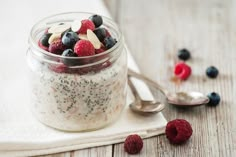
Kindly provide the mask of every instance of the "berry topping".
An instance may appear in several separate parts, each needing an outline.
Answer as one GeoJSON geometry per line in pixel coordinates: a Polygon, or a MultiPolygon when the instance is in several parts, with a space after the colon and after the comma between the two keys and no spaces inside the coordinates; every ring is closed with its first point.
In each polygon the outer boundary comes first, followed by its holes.
{"type": "Polygon", "coordinates": [[[104,40],[104,44],[107,49],[109,49],[113,47],[116,43],[117,41],[113,38],[110,36],[111,37],[106,37],[104,40]]]}
{"type": "Polygon", "coordinates": [[[180,144],[186,142],[191,136],[193,131],[191,125],[186,120],[182,119],[177,119],[169,122],[168,123],[165,130],[166,135],[169,141],[174,144],[180,144]]]}
{"type": "Polygon", "coordinates": [[[101,43],[97,37],[94,33],[94,32],[88,29],[87,31],[87,35],[88,39],[93,45],[95,49],[100,49],[101,47],[101,43]]]}
{"type": "Polygon", "coordinates": [[[71,23],[67,22],[59,22],[48,27],[47,27],[45,32],[38,41],[38,46],[43,49],[54,54],[61,55],[61,60],[57,60],[64,64],[58,67],[58,65],[55,66],[50,64],[49,68],[56,72],[60,72],[60,71],[68,73],[72,72],[73,73],[77,73],[78,70],[75,70],[71,68],[64,68],[64,67],[87,64],[87,63],[100,61],[101,60],[104,62],[100,64],[96,64],[96,66],[89,69],[79,70],[84,72],[92,71],[96,72],[101,70],[111,65],[111,61],[105,61],[106,55],[102,55],[90,59],[86,59],[83,61],[77,57],[90,56],[101,53],[113,47],[117,43],[116,39],[112,37],[107,28],[100,27],[103,23],[102,17],[98,15],[94,15],[88,18],[90,19],[85,19],[81,21],[79,20],[75,20],[71,23]]]}
{"type": "Polygon", "coordinates": [[[174,72],[176,76],[182,80],[186,80],[191,74],[191,67],[184,63],[185,62],[179,62],[181,63],[177,63],[175,66],[174,72]]]}
{"type": "Polygon", "coordinates": [[[95,49],[95,54],[98,54],[103,52],[106,51],[105,47],[102,46],[100,49],[95,49]]]}
{"type": "Polygon", "coordinates": [[[219,72],[217,68],[213,66],[209,66],[211,67],[208,67],[206,71],[206,75],[210,78],[216,78],[218,76],[219,72]]]}
{"type": "Polygon", "coordinates": [[[87,40],[80,40],[75,44],[74,48],[74,52],[79,56],[90,56],[95,54],[95,50],[91,42],[87,40]]]}
{"type": "Polygon", "coordinates": [[[50,53],[61,55],[64,50],[66,49],[66,46],[64,45],[63,44],[61,40],[62,39],[58,39],[56,40],[50,44],[49,48],[49,52],[52,52],[50,53]]]}
{"type": "Polygon", "coordinates": [[[43,50],[48,51],[48,47],[43,46],[41,42],[39,40],[38,42],[38,46],[43,49],[43,50]]]}
{"type": "Polygon", "coordinates": [[[110,37],[111,36],[110,32],[106,29],[105,28],[106,33],[106,37],[110,37]]]}
{"type": "Polygon", "coordinates": [[[61,73],[66,72],[67,68],[66,65],[62,64],[60,65],[49,65],[49,69],[50,69],[55,72],[57,73],[61,73]]]}
{"type": "Polygon", "coordinates": [[[65,31],[70,28],[70,24],[66,23],[62,23],[54,25],[48,29],[48,33],[61,33],[65,31]]]}
{"type": "Polygon", "coordinates": [[[49,44],[53,43],[56,39],[57,40],[61,38],[61,33],[55,33],[51,35],[48,41],[49,44]]]}
{"type": "MultiPolygon", "coordinates": [[[[75,58],[71,59],[73,58],[62,58],[62,61],[65,65],[69,66],[73,66],[78,64],[78,59],[73,59],[75,58]]],[[[74,50],[70,49],[67,49],[63,51],[62,56],[71,57],[77,57],[77,54],[72,51],[74,50]]]]}
{"type": "Polygon", "coordinates": [[[66,30],[62,33],[61,34],[61,39],[63,37],[65,33],[70,32],[72,32],[71,28],[70,28],[66,30]]]}
{"type": "Polygon", "coordinates": [[[98,28],[93,31],[101,42],[103,42],[106,36],[106,32],[105,28],[98,28]]]}
{"type": "Polygon", "coordinates": [[[143,146],[143,142],[140,136],[136,134],[132,135],[129,135],[126,139],[124,144],[124,148],[127,153],[132,154],[136,154],[140,152],[142,150],[143,146]]]}
{"type": "Polygon", "coordinates": [[[98,15],[93,15],[90,17],[89,18],[94,24],[96,28],[102,25],[103,21],[102,17],[98,15]]]}
{"type": "Polygon", "coordinates": [[[191,56],[189,51],[186,49],[182,49],[178,51],[178,57],[180,60],[184,60],[184,61],[188,60],[191,56]]]}
{"type": "Polygon", "coordinates": [[[75,32],[79,31],[79,29],[80,29],[82,24],[81,21],[76,20],[74,21],[73,22],[71,26],[71,30],[75,32]]]}
{"type": "Polygon", "coordinates": [[[84,40],[88,40],[87,34],[80,34],[78,35],[79,39],[84,40]]]}
{"type": "Polygon", "coordinates": [[[219,104],[221,99],[220,100],[220,95],[217,93],[213,92],[207,95],[209,99],[208,105],[211,106],[215,106],[219,104]]]}
{"type": "Polygon", "coordinates": [[[40,38],[40,42],[43,46],[48,47],[49,45],[48,41],[50,37],[52,34],[51,33],[47,33],[45,34],[40,38]]]}
{"type": "Polygon", "coordinates": [[[77,33],[73,32],[67,32],[63,35],[62,39],[62,43],[66,46],[69,47],[73,47],[75,43],[79,40],[77,33]]]}
{"type": "Polygon", "coordinates": [[[80,28],[78,33],[86,34],[88,29],[92,30],[92,32],[95,28],[95,26],[92,21],[88,20],[82,20],[81,22],[82,24],[80,28]]]}

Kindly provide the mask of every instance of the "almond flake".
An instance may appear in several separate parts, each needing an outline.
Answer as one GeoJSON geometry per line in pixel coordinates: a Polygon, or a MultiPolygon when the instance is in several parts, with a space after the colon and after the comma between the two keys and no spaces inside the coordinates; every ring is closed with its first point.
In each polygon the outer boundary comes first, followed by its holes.
{"type": "Polygon", "coordinates": [[[50,37],[48,41],[49,45],[50,44],[61,37],[61,33],[53,33],[50,37]]]}
{"type": "Polygon", "coordinates": [[[61,25],[56,24],[58,25],[54,25],[48,29],[48,33],[63,33],[65,31],[70,28],[70,24],[66,23],[61,25]]]}
{"type": "Polygon", "coordinates": [[[72,22],[74,23],[71,24],[71,30],[75,32],[79,31],[79,30],[81,26],[81,21],[76,20],[72,22]]]}
{"type": "Polygon", "coordinates": [[[93,45],[95,49],[100,49],[101,47],[101,43],[94,32],[92,30],[88,29],[87,31],[87,35],[88,39],[93,45]]]}
{"type": "Polygon", "coordinates": [[[79,39],[86,40],[88,40],[88,38],[86,34],[80,34],[78,35],[79,39]]]}

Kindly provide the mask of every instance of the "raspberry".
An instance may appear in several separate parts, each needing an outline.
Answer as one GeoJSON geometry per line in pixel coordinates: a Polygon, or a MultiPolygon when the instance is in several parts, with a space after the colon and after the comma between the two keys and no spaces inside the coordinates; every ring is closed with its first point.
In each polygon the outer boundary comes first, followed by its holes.
{"type": "Polygon", "coordinates": [[[66,72],[67,68],[66,65],[62,64],[63,65],[49,65],[49,69],[57,73],[61,73],[66,72]]]}
{"type": "Polygon", "coordinates": [[[111,37],[111,36],[110,32],[106,29],[105,28],[106,33],[106,37],[111,37]]]}
{"type": "Polygon", "coordinates": [[[90,56],[95,54],[95,50],[91,42],[87,40],[80,40],[75,44],[74,48],[74,52],[79,56],[90,56]]]}
{"type": "Polygon", "coordinates": [[[165,132],[167,137],[171,143],[175,144],[179,144],[183,143],[189,139],[191,137],[192,133],[192,128],[190,124],[186,120],[182,119],[176,119],[174,120],[173,120],[169,122],[168,123],[166,127],[166,128],[165,132]]]}
{"type": "Polygon", "coordinates": [[[87,29],[89,29],[93,31],[95,28],[95,26],[93,22],[89,20],[82,20],[81,22],[81,26],[78,32],[78,33],[85,34],[87,33],[87,29]]]}
{"type": "Polygon", "coordinates": [[[99,49],[95,49],[95,54],[98,54],[103,52],[106,51],[105,47],[103,46],[99,49]]]}
{"type": "Polygon", "coordinates": [[[52,54],[57,54],[61,55],[66,48],[65,44],[64,46],[63,44],[61,40],[62,39],[58,39],[56,40],[49,45],[49,52],[54,53],[52,54]]]}
{"type": "Polygon", "coordinates": [[[191,74],[191,67],[189,66],[183,62],[180,62],[176,64],[175,67],[174,72],[177,77],[183,80],[186,80],[191,74]]]}
{"type": "Polygon", "coordinates": [[[140,152],[142,150],[143,146],[143,142],[140,136],[136,134],[132,135],[129,135],[126,139],[124,144],[124,148],[127,153],[132,154],[136,154],[140,152]]]}
{"type": "Polygon", "coordinates": [[[43,50],[48,51],[48,47],[43,46],[41,42],[39,40],[38,42],[38,46],[43,49],[43,50]]]}

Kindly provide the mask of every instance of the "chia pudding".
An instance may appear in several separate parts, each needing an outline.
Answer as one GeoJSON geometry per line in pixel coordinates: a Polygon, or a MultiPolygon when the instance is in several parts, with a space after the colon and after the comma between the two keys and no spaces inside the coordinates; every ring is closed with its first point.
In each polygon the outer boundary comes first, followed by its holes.
{"type": "MultiPolygon", "coordinates": [[[[68,50],[69,42],[66,47],[59,53],[59,48],[50,48],[51,45],[59,41],[55,40],[49,44],[47,48],[40,38],[44,29],[38,27],[43,23],[51,21],[54,17],[53,16],[38,23],[32,30],[30,40],[30,48],[27,54],[27,61],[30,68],[31,100],[31,109],[33,114],[38,120],[47,125],[60,130],[69,131],[83,131],[99,129],[115,121],[121,113],[125,105],[127,86],[127,69],[126,52],[123,46],[123,40],[117,27],[110,19],[103,17],[103,25],[109,32],[109,38],[115,37],[113,39],[104,38],[101,42],[100,46],[93,37],[93,31],[97,35],[96,33],[90,26],[86,25],[92,34],[91,36],[84,34],[82,38],[78,33],[78,39],[74,42],[73,47],[68,50]],[[93,45],[90,49],[87,46],[93,45]],[[88,43],[90,39],[92,44],[88,43]],[[71,59],[69,55],[73,55],[71,59]]],[[[94,15],[86,13],[68,13],[56,15],[57,20],[61,18],[83,15],[88,16],[90,20],[94,22],[95,30],[101,27],[97,19],[90,19],[94,15]]],[[[82,25],[77,33],[84,27],[82,22],[82,25]]],[[[66,41],[62,39],[62,44],[66,41]]],[[[72,40],[66,39],[67,42],[72,40]]],[[[61,33],[66,34],[65,31],[61,33]]]]}

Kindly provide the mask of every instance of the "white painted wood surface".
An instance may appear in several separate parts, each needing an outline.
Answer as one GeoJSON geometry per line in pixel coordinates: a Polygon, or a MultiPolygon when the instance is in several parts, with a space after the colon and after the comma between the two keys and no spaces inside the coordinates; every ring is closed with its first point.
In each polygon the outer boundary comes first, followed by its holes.
{"type": "MultiPolygon", "coordinates": [[[[236,2],[232,0],[210,0],[206,1],[198,0],[107,0],[105,1],[111,12],[123,31],[127,43],[131,51],[139,65],[142,72],[146,75],[162,84],[170,90],[174,91],[183,90],[192,90],[201,91],[207,93],[214,91],[218,92],[222,96],[222,101],[218,107],[210,107],[204,106],[191,109],[180,109],[169,105],[165,110],[164,114],[168,120],[179,118],[183,118],[187,120],[192,124],[193,130],[193,135],[189,141],[185,144],[180,146],[175,146],[170,144],[164,135],[144,140],[144,147],[141,154],[135,156],[145,157],[160,156],[168,157],[172,156],[211,157],[232,157],[236,156],[236,105],[235,101],[236,95],[236,10],[236,2]],[[178,60],[176,56],[177,50],[181,48],[186,48],[190,50],[192,54],[192,59],[186,63],[192,66],[193,74],[188,81],[179,83],[174,83],[171,79],[173,75],[173,69],[174,65],[178,60]],[[205,75],[205,70],[209,65],[214,65],[220,69],[220,75],[216,80],[208,79],[205,75]]],[[[123,143],[115,145],[88,149],[46,156],[49,157],[106,157],[110,156],[119,157],[124,157],[129,156],[123,149],[123,143]]],[[[154,91],[157,97],[159,92],[154,91]]]]}

